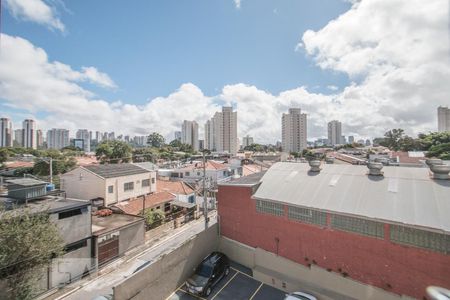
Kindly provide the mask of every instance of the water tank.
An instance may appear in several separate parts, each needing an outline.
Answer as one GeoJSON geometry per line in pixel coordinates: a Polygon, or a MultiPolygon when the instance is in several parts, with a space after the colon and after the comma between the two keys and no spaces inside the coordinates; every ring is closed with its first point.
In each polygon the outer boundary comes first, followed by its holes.
{"type": "Polygon", "coordinates": [[[46,185],[46,189],[47,193],[48,191],[52,191],[55,190],[55,185],[50,183],[46,185]]]}

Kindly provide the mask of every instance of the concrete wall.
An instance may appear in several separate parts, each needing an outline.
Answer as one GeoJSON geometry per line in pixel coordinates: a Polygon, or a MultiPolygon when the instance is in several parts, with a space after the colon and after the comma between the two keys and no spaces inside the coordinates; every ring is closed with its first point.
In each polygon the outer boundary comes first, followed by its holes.
{"type": "Polygon", "coordinates": [[[105,191],[105,205],[109,205],[114,204],[118,202],[150,193],[156,191],[156,180],[154,185],[151,180],[156,176],[156,172],[150,172],[139,174],[106,179],[106,183],[104,187],[105,191]],[[129,191],[124,191],[124,184],[129,182],[134,182],[134,189],[129,191]],[[146,187],[142,187],[142,180],[150,178],[150,186],[146,187]],[[113,193],[108,193],[108,186],[114,185],[113,193]]]}
{"type": "Polygon", "coordinates": [[[114,287],[114,300],[120,300],[131,299],[136,300],[161,299],[165,299],[174,291],[193,273],[193,269],[201,262],[201,260],[211,252],[216,250],[218,245],[218,229],[216,224],[207,230],[200,233],[173,251],[161,257],[152,264],[120,283],[114,287]]]}
{"type": "MultiPolygon", "coordinates": [[[[218,199],[218,211],[220,219],[221,235],[255,248],[259,248],[279,255],[304,266],[312,265],[339,274],[345,274],[353,280],[383,289],[396,294],[402,294],[422,299],[426,294],[425,288],[430,285],[435,285],[450,288],[450,255],[397,244],[389,241],[389,234],[383,239],[370,237],[334,229],[329,226],[322,227],[299,222],[288,219],[287,214],[279,216],[257,213],[255,200],[251,199],[251,188],[234,186],[219,186],[218,199]]],[[[389,233],[389,225],[385,224],[385,232],[389,233]]]]}
{"type": "Polygon", "coordinates": [[[143,219],[141,222],[133,224],[127,227],[120,230],[119,243],[119,255],[121,255],[127,251],[131,249],[144,243],[145,229],[145,223],[143,219]]]}
{"type": "Polygon", "coordinates": [[[104,180],[98,176],[80,167],[61,175],[61,189],[66,191],[67,197],[70,198],[89,200],[100,197],[105,198],[106,191],[105,186],[104,180]]]}
{"type": "Polygon", "coordinates": [[[61,219],[58,218],[59,213],[55,213],[50,216],[50,220],[55,223],[58,229],[66,244],[69,244],[83,239],[92,236],[91,219],[91,205],[81,208],[83,214],[61,219]]]}
{"type": "Polygon", "coordinates": [[[53,260],[50,269],[50,289],[59,286],[60,284],[63,285],[74,281],[80,279],[84,272],[88,271],[95,267],[95,261],[91,257],[91,246],[92,240],[88,238],[87,242],[87,246],[73,251],[66,254],[63,257],[53,260]]]}
{"type": "Polygon", "coordinates": [[[300,290],[313,292],[322,299],[340,299],[344,298],[351,299],[381,299],[388,300],[413,299],[406,296],[402,297],[375,287],[366,285],[351,279],[345,278],[339,274],[332,272],[328,272],[322,268],[313,265],[307,267],[272,253],[259,248],[253,248],[227,238],[221,236],[219,246],[219,250],[227,255],[233,260],[252,269],[254,278],[276,288],[283,290],[287,293],[300,290]]]}

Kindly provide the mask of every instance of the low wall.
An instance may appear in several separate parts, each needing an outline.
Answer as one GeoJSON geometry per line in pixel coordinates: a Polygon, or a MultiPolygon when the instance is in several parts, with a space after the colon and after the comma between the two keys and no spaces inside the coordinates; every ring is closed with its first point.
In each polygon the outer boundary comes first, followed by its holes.
{"type": "Polygon", "coordinates": [[[198,234],[173,251],[162,256],[152,264],[117,285],[113,288],[114,292],[114,300],[120,300],[131,299],[135,300],[146,299],[165,299],[173,292],[192,274],[193,270],[202,260],[207,255],[218,248],[218,225],[216,224],[205,231],[198,234]]]}
{"type": "Polygon", "coordinates": [[[308,290],[315,293],[323,299],[383,299],[388,300],[413,299],[408,297],[397,295],[375,287],[361,283],[345,277],[338,273],[334,272],[330,272],[313,264],[309,268],[259,248],[254,248],[224,237],[220,237],[219,249],[233,260],[243,265],[252,269],[254,278],[276,288],[289,292],[301,290],[308,290]]]}

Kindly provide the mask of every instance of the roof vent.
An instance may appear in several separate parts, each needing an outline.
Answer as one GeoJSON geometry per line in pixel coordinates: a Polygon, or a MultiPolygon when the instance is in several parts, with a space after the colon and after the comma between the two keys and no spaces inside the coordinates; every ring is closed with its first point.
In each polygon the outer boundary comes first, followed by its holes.
{"type": "Polygon", "coordinates": [[[431,159],[426,159],[426,161],[425,161],[427,165],[427,166],[431,168],[432,165],[443,165],[443,161],[441,159],[433,158],[429,158],[431,159]]]}
{"type": "Polygon", "coordinates": [[[328,164],[333,164],[335,159],[336,158],[329,156],[331,157],[326,157],[325,162],[328,164]]]}
{"type": "Polygon", "coordinates": [[[311,168],[310,171],[313,172],[320,172],[321,168],[320,170],[321,161],[317,160],[311,160],[310,159],[309,164],[311,168]]]}
{"type": "Polygon", "coordinates": [[[431,164],[430,167],[430,169],[433,174],[433,178],[436,179],[441,179],[446,180],[450,179],[449,172],[450,174],[450,165],[440,164],[431,164]]]}
{"type": "Polygon", "coordinates": [[[376,176],[383,176],[383,172],[380,170],[383,168],[383,164],[379,162],[369,162],[367,165],[367,166],[369,169],[369,175],[376,176]]]}

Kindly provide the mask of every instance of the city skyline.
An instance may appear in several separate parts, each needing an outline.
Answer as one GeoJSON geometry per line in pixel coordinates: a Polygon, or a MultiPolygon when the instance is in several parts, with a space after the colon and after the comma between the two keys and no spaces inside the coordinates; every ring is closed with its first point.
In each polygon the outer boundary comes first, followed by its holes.
{"type": "MultiPolygon", "coordinates": [[[[238,29],[227,31],[227,42],[234,45],[229,37],[237,35],[241,38],[261,34],[274,27],[266,39],[256,39],[257,45],[264,40],[264,44],[279,43],[280,49],[269,48],[271,56],[287,58],[282,65],[272,65],[278,61],[259,56],[259,49],[247,44],[236,43],[236,52],[243,56],[224,56],[225,65],[214,56],[215,60],[210,61],[217,78],[214,84],[210,83],[214,76],[210,67],[192,73],[193,68],[182,64],[179,72],[162,68],[172,60],[179,61],[184,53],[178,51],[172,56],[165,57],[153,72],[171,76],[178,72],[185,75],[158,87],[159,79],[153,75],[138,85],[130,84],[132,68],[121,72],[101,59],[103,53],[93,52],[94,60],[59,51],[57,45],[64,47],[80,43],[80,35],[76,28],[88,12],[78,4],[71,3],[68,8],[75,11],[71,19],[60,6],[49,8],[62,10],[60,15],[51,15],[46,22],[39,24],[30,16],[22,16],[7,3],[5,5],[2,42],[0,81],[7,83],[0,88],[0,106],[5,115],[11,118],[16,128],[21,119],[30,118],[39,120],[42,129],[66,128],[73,132],[80,128],[117,132],[127,127],[126,135],[142,135],[152,131],[161,132],[166,138],[179,128],[183,119],[195,119],[200,125],[223,105],[232,105],[240,111],[238,136],[249,134],[262,143],[274,143],[280,131],[279,115],[290,107],[300,107],[309,117],[308,136],[312,138],[327,137],[322,125],[328,120],[338,119],[345,122],[345,133],[363,138],[380,136],[389,128],[402,127],[409,135],[436,130],[435,106],[446,105],[450,87],[444,83],[448,79],[449,65],[441,63],[448,48],[445,43],[436,44],[447,32],[445,1],[436,0],[419,14],[420,1],[393,1],[388,5],[380,1],[336,1],[327,3],[281,4],[274,2],[263,8],[255,1],[244,1],[238,9],[232,0],[220,6],[216,3],[208,4],[205,9],[220,16],[220,20],[213,28],[220,31],[231,19],[242,23],[243,34],[238,29]],[[397,29],[388,36],[381,33],[391,29],[384,27],[395,14],[397,29]],[[293,17],[309,13],[320,18],[316,21],[293,17]],[[343,39],[336,44],[330,37],[338,33],[343,39]],[[260,17],[271,15],[269,24],[261,23],[260,17]],[[256,21],[264,32],[248,27],[256,21]],[[218,71],[227,68],[227,76],[222,78],[218,71]],[[276,40],[287,29],[290,36],[276,40]],[[418,20],[435,24],[435,26],[423,26],[418,20]],[[361,23],[358,31],[348,24],[361,23]],[[415,55],[403,56],[405,48],[415,55]],[[250,59],[253,65],[243,64],[250,59]],[[366,16],[376,14],[372,19],[366,16]],[[288,21],[280,24],[280,19],[288,21]]],[[[203,41],[209,36],[195,24],[189,30],[203,41]]],[[[141,38],[164,45],[164,40],[149,33],[141,38]]],[[[84,34],[102,34],[90,25],[91,33],[84,32],[84,26],[79,29],[84,34]]],[[[114,43],[111,44],[109,58],[115,61],[114,43]]],[[[143,11],[148,11],[151,4],[140,3],[143,11]]],[[[196,43],[192,43],[189,54],[197,52],[196,43]]],[[[186,13],[191,17],[195,10],[195,4],[186,13]]],[[[116,11],[110,11],[110,20],[114,19],[116,11]]],[[[201,63],[200,57],[195,57],[193,63],[201,63]]],[[[155,20],[153,27],[163,26],[155,20]]],[[[128,33],[131,27],[124,27],[123,31],[128,33]]]]}

